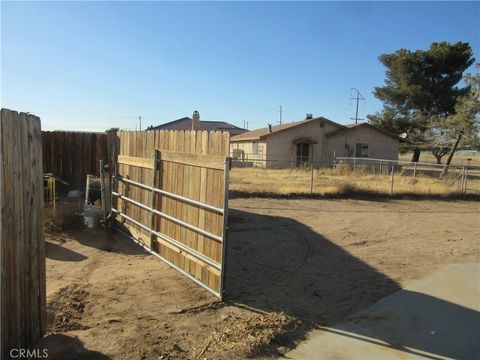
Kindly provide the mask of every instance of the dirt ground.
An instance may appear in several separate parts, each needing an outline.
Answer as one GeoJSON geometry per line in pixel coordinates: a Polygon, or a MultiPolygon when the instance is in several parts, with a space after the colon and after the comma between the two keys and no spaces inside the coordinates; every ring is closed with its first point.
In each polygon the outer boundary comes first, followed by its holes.
{"type": "Polygon", "coordinates": [[[47,295],[49,318],[49,331],[79,336],[78,342],[64,359],[213,359],[280,356],[308,335],[308,331],[317,325],[332,325],[357,310],[448,263],[480,261],[480,203],[471,201],[342,200],[269,199],[231,199],[230,206],[228,265],[226,272],[227,301],[223,303],[154,257],[145,253],[125,237],[112,231],[84,229],[78,212],[80,203],[62,204],[57,211],[56,222],[47,222],[47,295]]]}

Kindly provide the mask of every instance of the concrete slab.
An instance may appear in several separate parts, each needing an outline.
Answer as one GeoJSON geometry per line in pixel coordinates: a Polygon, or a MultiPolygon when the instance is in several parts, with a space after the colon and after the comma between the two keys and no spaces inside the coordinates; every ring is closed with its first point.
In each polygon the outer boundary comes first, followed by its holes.
{"type": "Polygon", "coordinates": [[[346,322],[333,327],[319,328],[311,332],[308,339],[285,356],[290,359],[320,359],[324,360],[341,359],[480,359],[480,263],[448,265],[425,278],[380,300],[371,306],[350,316],[346,322]]]}

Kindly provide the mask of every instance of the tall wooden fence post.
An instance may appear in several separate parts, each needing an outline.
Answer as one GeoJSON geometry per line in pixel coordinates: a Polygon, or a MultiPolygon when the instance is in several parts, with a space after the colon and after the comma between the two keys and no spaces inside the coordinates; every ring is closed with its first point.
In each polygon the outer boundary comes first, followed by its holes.
{"type": "Polygon", "coordinates": [[[39,117],[2,108],[0,122],[0,231],[1,277],[1,324],[0,339],[1,347],[0,358],[10,358],[10,349],[27,349],[36,343],[44,334],[46,327],[46,300],[45,265],[44,218],[42,151],[42,138],[39,117]]]}

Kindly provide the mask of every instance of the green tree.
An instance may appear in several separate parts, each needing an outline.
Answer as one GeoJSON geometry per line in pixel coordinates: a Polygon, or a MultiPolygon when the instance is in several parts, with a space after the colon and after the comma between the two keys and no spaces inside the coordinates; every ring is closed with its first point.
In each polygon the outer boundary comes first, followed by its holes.
{"type": "MultiPolygon", "coordinates": [[[[442,173],[442,176],[448,172],[448,168],[459,145],[460,141],[464,140],[464,143],[478,147],[480,143],[479,135],[480,125],[480,72],[476,72],[478,73],[475,75],[468,74],[465,78],[465,80],[470,86],[469,92],[464,96],[458,98],[455,107],[455,113],[447,118],[445,122],[446,135],[450,138],[455,140],[454,144],[446,163],[447,166],[442,173]]],[[[480,64],[476,64],[477,67],[480,71],[480,64]]]]}
{"type": "Polygon", "coordinates": [[[432,43],[430,49],[412,51],[405,49],[398,50],[394,53],[380,55],[379,60],[387,67],[385,86],[375,88],[374,95],[384,103],[384,108],[382,112],[367,116],[371,123],[388,129],[398,134],[401,130],[407,134],[406,142],[415,148],[413,161],[418,161],[421,150],[431,146],[424,135],[434,122],[438,129],[442,120],[456,113],[455,108],[458,98],[466,95],[469,91],[469,86],[461,87],[456,86],[462,78],[464,72],[474,61],[472,50],[468,43],[460,42],[453,44],[446,42],[432,43]]]}

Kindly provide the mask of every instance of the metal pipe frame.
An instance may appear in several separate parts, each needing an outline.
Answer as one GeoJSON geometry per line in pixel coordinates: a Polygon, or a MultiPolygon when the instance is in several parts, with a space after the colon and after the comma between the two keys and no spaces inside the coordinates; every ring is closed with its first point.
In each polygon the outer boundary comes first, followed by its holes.
{"type": "MultiPolygon", "coordinates": [[[[182,201],[188,204],[200,207],[210,211],[215,212],[219,214],[223,214],[225,209],[218,208],[214,206],[194,200],[175,194],[157,188],[153,188],[154,193],[155,192],[177,200],[182,201]]],[[[151,191],[152,187],[137,182],[123,177],[119,175],[116,175],[117,180],[139,187],[143,189],[151,191]]]]}
{"type": "Polygon", "coordinates": [[[225,158],[224,173],[224,198],[223,221],[222,244],[221,272],[220,282],[220,297],[223,302],[225,295],[225,276],[227,259],[228,229],[228,198],[229,190],[228,192],[229,180],[229,171],[231,167],[231,158],[225,158]]]}
{"type": "Polygon", "coordinates": [[[86,184],[85,201],[85,205],[89,205],[89,198],[90,182],[90,174],[87,174],[86,180],[86,184]]]}
{"type": "Polygon", "coordinates": [[[100,158],[99,163],[100,168],[99,171],[100,177],[101,193],[101,197],[102,215],[103,225],[105,225],[106,219],[106,212],[105,193],[105,181],[104,177],[103,160],[101,159],[100,158]]]}
{"type": "Polygon", "coordinates": [[[223,300],[225,293],[225,271],[227,250],[228,214],[228,185],[229,179],[228,175],[231,167],[231,158],[226,158],[224,172],[224,204],[223,209],[219,208],[175,194],[167,192],[163,190],[155,188],[153,183],[150,187],[132,180],[124,178],[118,174],[117,164],[115,163],[113,178],[113,187],[111,199],[112,203],[111,212],[116,214],[133,223],[151,234],[165,241],[171,245],[179,249],[218,270],[221,272],[220,287],[220,293],[214,290],[199,280],[189,273],[177,266],[162,256],[116,226],[113,227],[125,236],[131,239],[149,253],[155,256],[206,290],[223,300]],[[151,194],[158,193],[177,200],[223,215],[224,219],[222,236],[220,237],[156,210],[118,193],[118,180],[153,192],[151,194]],[[142,224],[113,207],[113,196],[122,199],[148,211],[205,236],[222,243],[222,254],[221,265],[190,248],[142,224]]]}
{"type": "MultiPolygon", "coordinates": [[[[157,253],[153,251],[143,244],[136,239],[132,236],[126,233],[119,228],[115,227],[116,230],[133,241],[140,246],[149,253],[157,257],[164,262],[193,281],[198,285],[202,287],[216,296],[222,298],[221,294],[212,289],[205,284],[174,264],[157,253]]],[[[113,210],[117,211],[114,208],[113,210]]]]}
{"type": "Polygon", "coordinates": [[[203,262],[216,269],[221,271],[221,265],[208,258],[201,254],[178,242],[166,236],[151,229],[130,217],[121,212],[116,209],[112,209],[112,211],[122,217],[140,227],[151,234],[157,236],[171,245],[181,250],[203,262]]]}
{"type": "MultiPolygon", "coordinates": [[[[155,208],[155,194],[154,190],[156,182],[157,177],[158,163],[158,154],[159,154],[158,150],[156,150],[153,155],[154,159],[154,164],[152,172],[152,177],[151,198],[151,204],[150,223],[150,227],[153,231],[155,227],[155,216],[153,212],[155,208]]],[[[150,245],[150,249],[154,249],[155,242],[155,238],[153,234],[151,234],[150,245]]]]}
{"type": "Polygon", "coordinates": [[[153,209],[143,204],[125,196],[112,191],[112,195],[117,197],[123,200],[155,214],[166,219],[184,227],[200,234],[218,242],[222,243],[222,237],[213,234],[209,232],[202,229],[196,227],[183,221],[171,216],[164,213],[155,209],[153,209]]]}

